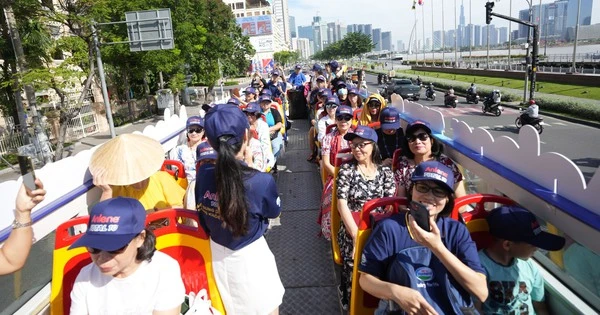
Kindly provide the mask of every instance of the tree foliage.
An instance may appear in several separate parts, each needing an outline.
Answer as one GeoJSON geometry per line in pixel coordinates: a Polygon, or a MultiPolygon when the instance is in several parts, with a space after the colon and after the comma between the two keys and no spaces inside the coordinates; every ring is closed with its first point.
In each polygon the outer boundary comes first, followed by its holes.
{"type": "Polygon", "coordinates": [[[342,40],[329,45],[325,49],[314,54],[312,58],[318,60],[326,60],[342,58],[351,58],[371,51],[374,47],[371,37],[368,35],[360,33],[348,33],[342,40]]]}
{"type": "Polygon", "coordinates": [[[274,52],[274,58],[275,62],[282,64],[284,66],[289,65],[287,64],[293,63],[299,60],[300,57],[298,52],[296,51],[282,51],[278,52],[274,52]]]}

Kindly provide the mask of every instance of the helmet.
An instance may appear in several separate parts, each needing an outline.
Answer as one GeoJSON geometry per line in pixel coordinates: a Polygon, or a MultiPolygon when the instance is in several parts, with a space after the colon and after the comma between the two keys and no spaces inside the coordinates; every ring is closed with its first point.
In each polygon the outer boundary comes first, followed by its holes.
{"type": "Polygon", "coordinates": [[[533,105],[537,103],[534,101],[536,100],[532,99],[529,101],[529,105],[533,105]]]}

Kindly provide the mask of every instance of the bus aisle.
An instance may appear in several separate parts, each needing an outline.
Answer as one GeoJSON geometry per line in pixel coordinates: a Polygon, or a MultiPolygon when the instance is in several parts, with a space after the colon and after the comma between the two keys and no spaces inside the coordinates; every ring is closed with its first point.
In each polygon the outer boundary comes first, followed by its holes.
{"type": "Polygon", "coordinates": [[[267,234],[266,238],[272,251],[275,256],[281,279],[286,290],[280,310],[280,314],[284,315],[319,314],[340,314],[341,310],[338,300],[336,275],[332,259],[330,242],[318,236],[320,229],[316,222],[319,211],[322,186],[317,169],[313,163],[308,163],[304,158],[309,154],[307,137],[308,129],[308,124],[306,120],[296,120],[288,134],[288,143],[285,154],[278,159],[279,173],[275,175],[282,203],[282,211],[279,221],[279,225],[275,224],[267,234]]]}

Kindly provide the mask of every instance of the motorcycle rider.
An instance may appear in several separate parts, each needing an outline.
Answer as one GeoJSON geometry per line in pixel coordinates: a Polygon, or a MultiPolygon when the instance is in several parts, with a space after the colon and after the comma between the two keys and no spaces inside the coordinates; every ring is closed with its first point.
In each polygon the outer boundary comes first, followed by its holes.
{"type": "Polygon", "coordinates": [[[430,82],[427,88],[426,93],[426,97],[430,98],[432,94],[433,96],[434,90],[434,86],[432,82],[430,82]]]}
{"type": "Polygon", "coordinates": [[[420,77],[419,75],[416,80],[416,85],[420,86],[422,82],[421,78],[420,77]]]}
{"type": "Polygon", "coordinates": [[[470,87],[467,91],[468,96],[469,95],[473,95],[473,96],[477,94],[477,89],[474,83],[472,83],[470,87]]]}
{"type": "Polygon", "coordinates": [[[445,95],[448,96],[454,96],[454,91],[453,87],[450,87],[448,91],[447,91],[445,95]]]}
{"type": "Polygon", "coordinates": [[[539,107],[536,103],[532,98],[529,102],[529,105],[525,112],[521,115],[522,123],[523,125],[528,124],[535,119],[539,117],[539,107]]]}

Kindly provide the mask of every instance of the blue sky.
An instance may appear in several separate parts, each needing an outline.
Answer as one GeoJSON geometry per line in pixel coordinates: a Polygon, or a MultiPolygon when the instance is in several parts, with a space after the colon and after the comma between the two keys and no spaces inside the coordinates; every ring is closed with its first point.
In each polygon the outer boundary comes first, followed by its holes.
{"type": "MultiPolygon", "coordinates": [[[[392,44],[396,45],[397,40],[404,40],[405,44],[408,40],[415,21],[415,11],[411,10],[413,0],[303,0],[289,0],[289,14],[296,17],[296,26],[310,25],[312,19],[317,13],[327,22],[339,21],[346,24],[372,24],[374,28],[380,28],[384,31],[392,31],[392,44]]],[[[433,8],[434,29],[442,30],[442,1],[444,2],[444,18],[446,30],[454,28],[454,3],[457,3],[456,17],[458,25],[460,17],[460,4],[464,2],[466,24],[469,24],[469,5],[470,1],[473,9],[472,20],[473,24],[485,25],[485,4],[486,0],[424,0],[424,9],[422,13],[421,7],[417,5],[417,37],[421,39],[424,26],[426,38],[431,37],[432,21],[432,2],[433,8]],[[423,12],[425,24],[422,18],[423,12]]],[[[493,11],[509,16],[510,0],[497,0],[493,11]]],[[[512,16],[518,17],[518,11],[528,7],[527,0],[512,0],[512,16]]],[[[592,9],[592,24],[600,22],[600,0],[593,0],[592,9]]],[[[495,17],[492,22],[497,27],[508,26],[508,22],[495,17]]],[[[551,3],[555,0],[542,0],[542,3],[551,3]]],[[[513,23],[512,30],[516,29],[518,25],[513,23]]],[[[539,0],[533,0],[535,5],[539,4],[539,0]]]]}

